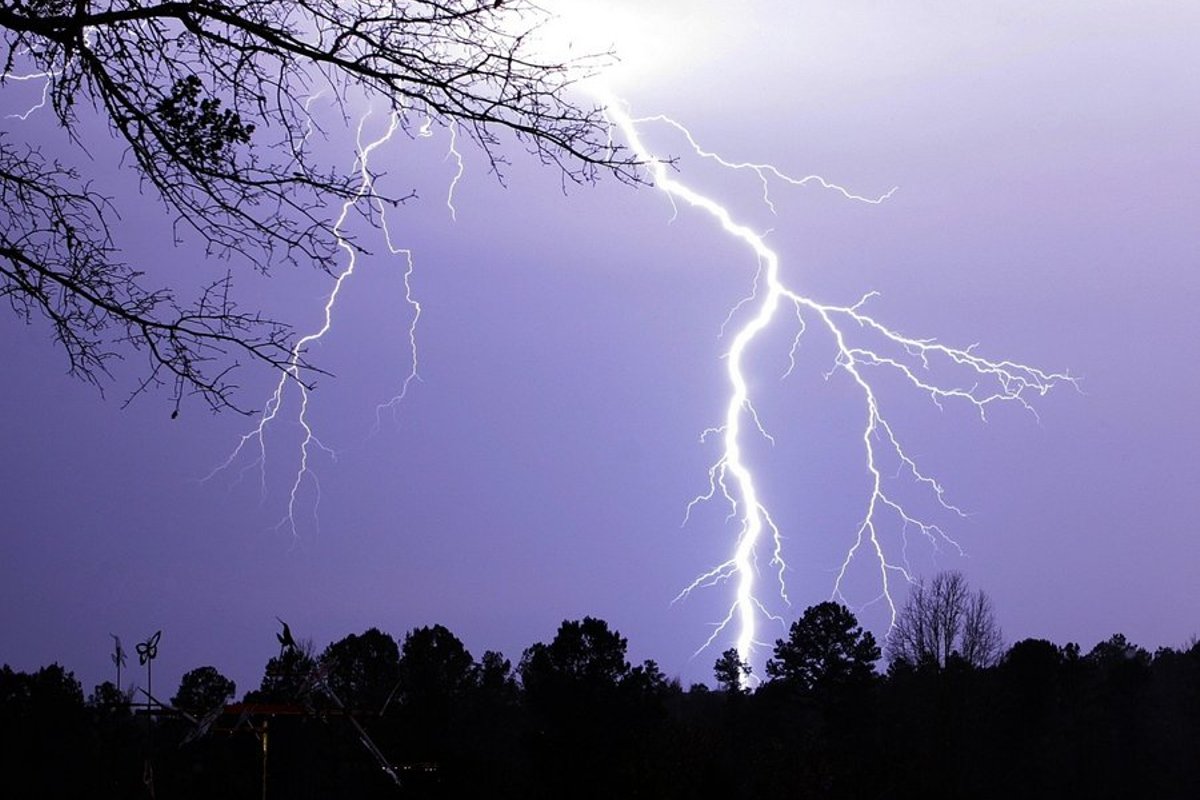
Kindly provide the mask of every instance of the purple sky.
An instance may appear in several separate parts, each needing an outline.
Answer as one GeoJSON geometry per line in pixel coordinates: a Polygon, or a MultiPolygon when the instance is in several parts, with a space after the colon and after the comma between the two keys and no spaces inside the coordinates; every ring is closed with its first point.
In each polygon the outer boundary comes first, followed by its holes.
{"type": "MultiPolygon", "coordinates": [[[[612,183],[560,192],[558,175],[516,155],[504,188],[469,148],[453,221],[443,200],[455,169],[444,134],[398,140],[378,157],[390,187],[422,195],[390,218],[396,243],[413,249],[421,380],[374,434],[375,406],[395,394],[409,370],[401,260],[377,242],[341,296],[333,330],[313,356],[337,378],[322,380],[310,403],[310,422],[338,456],[311,459],[322,493],[315,516],[311,482],[299,496],[297,536],[278,528],[296,466],[297,426],[284,413],[267,438],[265,490],[250,457],[202,484],[256,421],[191,405],[173,422],[165,394],[119,408],[139,365],[134,356],[104,397],[69,377],[45,326],[0,317],[0,357],[6,365],[0,430],[8,455],[0,469],[0,660],[23,670],[60,660],[90,686],[111,676],[109,632],[132,644],[163,628],[155,685],[173,687],[186,669],[211,663],[250,690],[275,651],[276,614],[318,646],[374,625],[399,636],[416,625],[445,623],[476,656],[495,648],[517,661],[524,646],[549,639],[562,618],[601,615],[629,638],[632,658],[655,658],[668,675],[704,681],[733,634],[691,659],[731,600],[728,586],[670,600],[699,573],[727,558],[736,531],[712,505],[680,527],[687,501],[704,490],[716,450],[698,435],[722,420],[726,398],[721,321],[752,286],[755,260],[698,212],[673,208],[659,192],[612,183]]],[[[866,196],[901,188],[882,206],[853,203],[823,189],[774,187],[777,215],[761,206],[757,181],[683,159],[680,174],[725,201],[780,252],[790,285],[824,302],[849,304],[874,289],[873,315],[901,332],[1081,376],[1081,394],[1067,387],[1036,401],[1038,419],[1014,406],[995,409],[984,425],[970,407],[948,404],[942,412],[893,383],[881,389],[892,425],[969,518],[939,515],[915,492],[912,501],[962,543],[969,557],[912,549],[914,570],[959,569],[991,595],[1008,641],[1034,636],[1089,646],[1119,630],[1144,647],[1179,646],[1200,632],[1200,543],[1188,504],[1200,482],[1193,417],[1200,388],[1200,341],[1192,313],[1200,301],[1200,162],[1200,11],[1185,3],[920,3],[885,11],[875,3],[741,3],[702,2],[677,3],[688,24],[651,33],[652,49],[670,56],[621,73],[620,86],[635,115],[667,114],[687,124],[702,144],[734,160],[769,161],[794,174],[818,173],[866,196]]],[[[796,372],[781,382],[794,329],[778,328],[752,354],[755,407],[777,444],[748,443],[765,501],[784,531],[794,616],[827,596],[865,503],[860,398],[842,377],[824,378],[834,354],[818,336],[804,340],[796,372]]],[[[318,325],[329,281],[308,268],[278,268],[270,279],[242,275],[243,297],[310,330],[318,325]]],[[[198,252],[171,250],[149,204],[127,213],[121,243],[182,288],[202,283],[198,252]]],[[[242,402],[262,406],[274,376],[246,370],[242,402]]],[[[661,126],[645,128],[656,148],[683,156],[685,143],[661,126]]],[[[3,122],[15,135],[48,136],[34,119],[3,122]]],[[[865,604],[876,593],[865,579],[852,582],[851,602],[865,604]]],[[[876,603],[861,616],[881,636],[887,617],[876,603]]],[[[327,145],[347,165],[354,144],[348,134],[327,145]]],[[[1,108],[18,110],[28,99],[8,91],[1,108]]]]}

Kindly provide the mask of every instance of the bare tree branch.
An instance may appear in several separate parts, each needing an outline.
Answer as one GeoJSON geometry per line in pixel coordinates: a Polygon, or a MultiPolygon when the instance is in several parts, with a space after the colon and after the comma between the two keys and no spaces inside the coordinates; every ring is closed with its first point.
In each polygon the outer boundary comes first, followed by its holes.
{"type": "MultiPolygon", "coordinates": [[[[606,173],[637,182],[638,159],[612,142],[602,110],[569,98],[570,87],[605,63],[602,55],[561,63],[538,58],[529,41],[545,14],[529,0],[494,2],[411,0],[192,0],[181,2],[28,0],[0,3],[1,84],[36,73],[46,81],[49,110],[81,150],[80,114],[98,112],[123,146],[145,185],[162,200],[180,237],[187,228],[205,243],[205,256],[243,258],[262,271],[278,261],[311,263],[327,270],[336,253],[334,209],[355,198],[365,210],[373,203],[403,201],[362,192],[354,173],[323,166],[308,146],[313,123],[306,103],[319,88],[329,90],[346,114],[349,101],[382,97],[409,130],[430,120],[462,131],[484,151],[494,173],[502,177],[506,133],[572,181],[589,182],[606,173]]],[[[76,171],[0,137],[0,289],[19,314],[49,319],[76,375],[98,383],[121,343],[146,352],[152,368],[141,388],[170,382],[176,402],[194,391],[215,408],[234,407],[230,372],[238,355],[286,369],[292,332],[278,323],[236,311],[227,277],[211,286],[191,304],[181,304],[169,289],[146,289],[143,272],[122,262],[110,226],[118,218],[116,202],[95,192],[76,171]]]]}
{"type": "Polygon", "coordinates": [[[933,665],[943,669],[954,658],[960,658],[975,667],[993,666],[1001,654],[1003,645],[1001,631],[996,621],[990,599],[981,589],[972,594],[961,572],[950,571],[937,573],[931,580],[915,583],[887,638],[887,653],[891,661],[902,661],[914,666],[933,665]]]}

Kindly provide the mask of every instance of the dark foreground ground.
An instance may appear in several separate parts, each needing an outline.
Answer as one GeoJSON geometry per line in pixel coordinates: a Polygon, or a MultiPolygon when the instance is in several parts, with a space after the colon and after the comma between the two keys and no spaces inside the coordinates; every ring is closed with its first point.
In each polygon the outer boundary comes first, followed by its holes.
{"type": "Polygon", "coordinates": [[[1012,645],[994,666],[979,668],[952,656],[946,664],[895,662],[886,674],[849,669],[837,642],[819,643],[802,670],[774,676],[752,692],[682,687],[664,678],[651,661],[636,667],[624,661],[625,641],[599,620],[565,623],[553,643],[529,648],[516,669],[495,652],[476,662],[449,632],[437,626],[411,632],[402,645],[374,629],[330,646],[319,658],[289,647],[269,663],[261,687],[239,703],[222,705],[233,686],[210,667],[190,672],[171,702],[146,708],[146,698],[101,683],[86,701],[73,675],[55,664],[31,674],[0,670],[0,763],[8,797],[85,798],[366,798],[379,797],[690,798],[1200,798],[1200,645],[1150,654],[1116,636],[1083,655],[1078,647],[1030,639],[1012,645]]]}

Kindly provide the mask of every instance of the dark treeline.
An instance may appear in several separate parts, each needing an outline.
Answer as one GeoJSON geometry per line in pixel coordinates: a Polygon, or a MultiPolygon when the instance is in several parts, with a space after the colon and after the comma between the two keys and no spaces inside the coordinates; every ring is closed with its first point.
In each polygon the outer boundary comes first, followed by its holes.
{"type": "Polygon", "coordinates": [[[1032,639],[973,651],[967,626],[926,630],[902,614],[898,630],[915,636],[887,641],[889,666],[880,673],[881,649],[844,606],[826,602],[808,609],[775,646],[764,676],[752,676],[733,650],[723,653],[713,669],[719,690],[668,680],[652,661],[630,665],[625,639],[598,618],[564,622],[550,642],[531,645],[516,665],[494,651],[475,659],[447,628],[416,628],[399,641],[376,629],[343,638],[319,654],[289,639],[267,665],[259,688],[233,703],[234,684],[210,666],[187,672],[173,697],[146,714],[145,698],[104,682],[86,699],[73,674],[54,664],[31,673],[0,670],[0,759],[7,790],[20,785],[38,797],[287,798],[367,797],[720,798],[1068,798],[1200,797],[1200,644],[1150,653],[1116,635],[1083,653],[1079,646],[1032,639]]]}

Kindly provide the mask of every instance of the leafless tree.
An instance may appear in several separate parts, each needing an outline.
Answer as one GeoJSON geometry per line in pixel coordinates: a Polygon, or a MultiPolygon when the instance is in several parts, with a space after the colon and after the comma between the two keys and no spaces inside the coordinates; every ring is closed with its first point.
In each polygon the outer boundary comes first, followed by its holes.
{"type": "Polygon", "coordinates": [[[980,667],[991,666],[999,660],[1003,652],[1004,646],[1001,629],[996,621],[991,600],[982,590],[978,590],[969,596],[964,617],[960,648],[960,655],[970,664],[980,667]]]}
{"type": "MultiPolygon", "coordinates": [[[[161,199],[179,237],[199,236],[209,255],[245,259],[261,270],[281,260],[327,265],[335,252],[333,207],[361,191],[352,173],[322,165],[310,149],[310,98],[322,90],[342,104],[365,97],[385,100],[408,130],[429,120],[461,131],[482,148],[497,175],[504,165],[503,140],[508,133],[571,181],[590,181],[605,173],[636,181],[636,158],[611,141],[602,110],[568,96],[571,85],[601,65],[604,55],[563,62],[540,58],[530,39],[546,15],[529,0],[0,0],[0,85],[33,78],[45,82],[46,108],[81,153],[83,116],[100,115],[148,189],[161,199]]],[[[176,401],[195,392],[215,408],[234,406],[230,371],[242,356],[286,370],[303,381],[310,365],[292,364],[290,329],[236,307],[227,277],[185,303],[169,288],[146,287],[144,270],[123,261],[114,228],[118,206],[77,170],[0,131],[0,292],[20,316],[48,319],[74,373],[96,383],[105,377],[109,361],[129,346],[148,355],[151,371],[140,388],[170,383],[176,401]]],[[[367,203],[401,199],[367,196],[367,203]]]]}
{"type": "Polygon", "coordinates": [[[989,597],[981,590],[971,592],[963,575],[955,571],[939,572],[931,580],[915,582],[887,638],[887,653],[891,661],[903,661],[913,665],[932,664],[944,668],[955,656],[976,667],[993,665],[1002,653],[1002,637],[989,597]]]}

